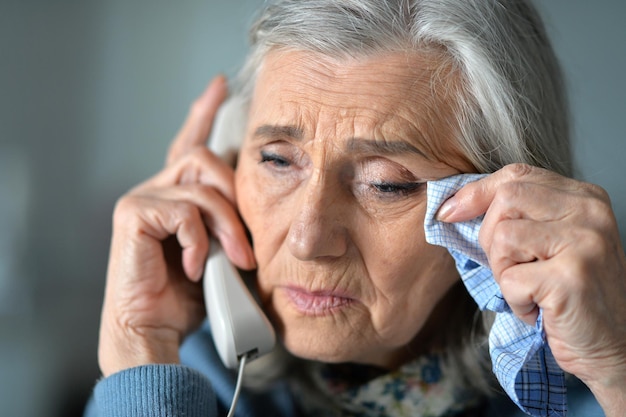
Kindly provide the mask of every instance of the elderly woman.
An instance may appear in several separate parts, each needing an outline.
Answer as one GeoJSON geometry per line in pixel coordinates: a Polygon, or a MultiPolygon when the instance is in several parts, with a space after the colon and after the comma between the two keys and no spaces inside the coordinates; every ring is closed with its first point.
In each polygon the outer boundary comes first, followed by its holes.
{"type": "MultiPolygon", "coordinates": [[[[215,114],[227,94],[224,78],[216,78],[194,105],[168,156],[165,169],[118,200],[114,215],[114,226],[100,336],[99,359],[102,374],[87,416],[225,415],[233,394],[234,375],[218,361],[206,323],[200,283],[212,236],[220,242],[233,265],[252,272],[259,299],[277,331],[280,347],[254,371],[267,379],[253,388],[245,388],[237,412],[243,415],[339,415],[442,416],[503,413],[485,351],[493,314],[480,312],[462,282],[462,261],[448,248],[427,243],[424,228],[429,192],[443,178],[482,172],[439,208],[433,222],[451,225],[481,219],[478,243],[507,306],[501,310],[540,334],[546,358],[555,359],[537,372],[550,378],[555,365],[585,383],[607,416],[623,416],[626,409],[626,260],[608,197],[601,188],[566,177],[571,173],[566,108],[558,66],[537,13],[526,0],[276,0],[264,6],[251,30],[251,49],[232,97],[242,103],[241,134],[231,140],[239,149],[235,168],[205,147],[215,114]]],[[[550,389],[534,406],[549,416],[565,412],[551,408],[550,389]]]]}

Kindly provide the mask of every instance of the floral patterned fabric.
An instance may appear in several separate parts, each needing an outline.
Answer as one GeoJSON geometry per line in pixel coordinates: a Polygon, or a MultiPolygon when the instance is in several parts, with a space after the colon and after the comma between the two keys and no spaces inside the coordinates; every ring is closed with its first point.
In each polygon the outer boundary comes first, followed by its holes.
{"type": "Polygon", "coordinates": [[[360,365],[333,365],[315,364],[311,372],[312,388],[322,395],[313,395],[300,389],[298,397],[305,415],[313,417],[331,416],[336,417],[352,416],[357,417],[391,416],[396,417],[432,417],[455,416],[469,409],[477,407],[482,401],[481,396],[473,389],[464,385],[456,375],[446,371],[437,355],[427,355],[407,364],[395,371],[387,373],[377,368],[360,365]]]}

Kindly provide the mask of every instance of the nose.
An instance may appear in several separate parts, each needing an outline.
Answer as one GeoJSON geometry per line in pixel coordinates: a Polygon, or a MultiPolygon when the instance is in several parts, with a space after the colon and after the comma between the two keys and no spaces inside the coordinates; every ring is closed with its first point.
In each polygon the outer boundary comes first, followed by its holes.
{"type": "Polygon", "coordinates": [[[316,177],[310,177],[301,192],[300,198],[295,208],[295,215],[290,225],[287,237],[287,244],[292,255],[298,259],[306,261],[340,257],[346,253],[349,239],[346,223],[346,213],[349,209],[349,205],[342,193],[340,184],[335,184],[326,177],[321,175],[316,177]]]}

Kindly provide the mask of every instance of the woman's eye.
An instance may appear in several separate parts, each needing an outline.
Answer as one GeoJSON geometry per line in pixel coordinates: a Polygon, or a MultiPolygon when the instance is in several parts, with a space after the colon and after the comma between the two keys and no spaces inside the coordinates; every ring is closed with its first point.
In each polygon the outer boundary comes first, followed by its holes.
{"type": "Polygon", "coordinates": [[[419,190],[424,183],[417,182],[399,183],[382,182],[380,183],[375,183],[371,184],[374,189],[379,192],[384,194],[407,195],[415,191],[419,190]]]}
{"type": "Polygon", "coordinates": [[[285,168],[290,166],[290,162],[286,158],[274,153],[272,153],[261,151],[260,163],[262,164],[267,163],[272,165],[277,168],[285,168]]]}

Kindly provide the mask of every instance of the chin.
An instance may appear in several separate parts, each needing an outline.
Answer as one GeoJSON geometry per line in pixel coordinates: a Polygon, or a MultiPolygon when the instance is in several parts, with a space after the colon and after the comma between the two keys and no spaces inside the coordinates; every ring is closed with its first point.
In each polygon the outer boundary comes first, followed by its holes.
{"type": "Polygon", "coordinates": [[[286,350],[296,357],[304,359],[327,363],[343,363],[347,362],[367,364],[385,367],[389,367],[396,363],[399,352],[405,352],[405,344],[401,342],[400,346],[381,346],[377,340],[367,335],[367,331],[362,331],[369,328],[368,324],[354,325],[343,321],[338,317],[327,316],[321,317],[288,317],[282,316],[279,320],[278,332],[286,350]]]}
{"type": "Polygon", "coordinates": [[[323,337],[316,336],[314,331],[312,334],[302,335],[302,331],[295,334],[288,333],[283,336],[283,343],[286,349],[293,355],[300,358],[310,360],[328,363],[359,362],[358,358],[355,354],[355,350],[350,348],[351,343],[347,343],[343,338],[335,336],[323,337]]]}
{"type": "Polygon", "coordinates": [[[406,356],[407,350],[405,346],[393,348],[368,344],[369,342],[334,336],[326,337],[320,337],[313,335],[309,335],[302,337],[295,334],[283,338],[283,343],[286,350],[298,358],[326,363],[356,363],[381,367],[387,369],[394,369],[408,360],[406,356]]]}
{"type": "Polygon", "coordinates": [[[271,312],[272,320],[286,350],[295,356],[304,359],[332,363],[347,362],[356,360],[359,345],[363,344],[362,335],[355,334],[354,330],[350,331],[345,320],[351,315],[344,313],[304,314],[291,306],[283,304],[278,306],[274,305],[271,312]]]}
{"type": "Polygon", "coordinates": [[[295,356],[304,359],[330,363],[352,362],[379,366],[387,368],[396,366],[400,357],[407,354],[407,346],[419,329],[413,328],[416,323],[412,320],[410,328],[390,324],[387,329],[396,331],[383,336],[376,332],[372,322],[372,312],[358,301],[337,300],[327,295],[311,297],[284,291],[275,291],[266,306],[278,333],[286,350],[295,356]],[[411,336],[403,337],[411,332],[411,336]]]}

